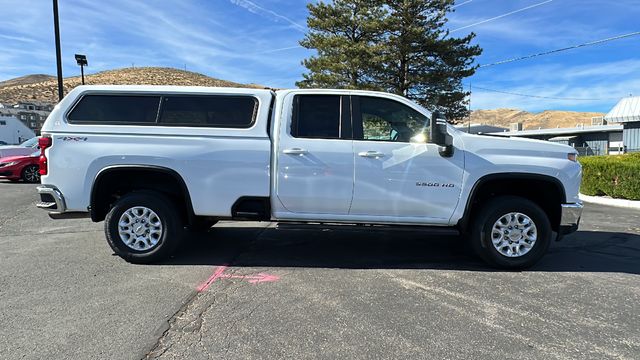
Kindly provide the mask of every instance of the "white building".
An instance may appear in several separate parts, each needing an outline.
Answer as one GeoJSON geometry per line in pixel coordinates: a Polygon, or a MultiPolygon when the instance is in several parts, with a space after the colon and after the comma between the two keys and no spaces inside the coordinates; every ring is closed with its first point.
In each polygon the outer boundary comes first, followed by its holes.
{"type": "Polygon", "coordinates": [[[36,136],[34,132],[15,116],[4,116],[0,115],[0,141],[4,142],[8,144],[18,144],[24,141],[36,136]]]}
{"type": "Polygon", "coordinates": [[[623,125],[623,137],[622,141],[627,152],[640,152],[640,96],[631,96],[621,99],[617,104],[609,113],[605,115],[604,119],[610,123],[617,123],[623,125]]]}

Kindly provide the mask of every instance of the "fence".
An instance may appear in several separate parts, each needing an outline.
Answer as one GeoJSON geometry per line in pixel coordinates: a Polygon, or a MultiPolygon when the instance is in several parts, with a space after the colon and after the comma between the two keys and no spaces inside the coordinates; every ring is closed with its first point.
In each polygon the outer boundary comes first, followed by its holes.
{"type": "Polygon", "coordinates": [[[630,149],[625,147],[623,148],[613,147],[602,150],[598,148],[592,148],[587,146],[585,147],[574,147],[577,151],[579,156],[583,157],[586,156],[611,155],[618,155],[626,153],[636,153],[640,152],[640,148],[634,148],[630,149]]]}
{"type": "Polygon", "coordinates": [[[575,147],[578,153],[578,155],[582,157],[587,156],[594,156],[601,155],[600,153],[600,149],[594,149],[590,147],[586,146],[588,147],[575,147]]]}

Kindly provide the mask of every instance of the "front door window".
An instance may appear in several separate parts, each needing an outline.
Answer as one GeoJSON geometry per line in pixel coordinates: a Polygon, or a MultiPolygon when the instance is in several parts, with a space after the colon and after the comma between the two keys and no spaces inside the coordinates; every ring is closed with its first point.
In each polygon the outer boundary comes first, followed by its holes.
{"type": "Polygon", "coordinates": [[[429,122],[427,117],[407,106],[396,101],[384,98],[366,97],[360,97],[360,110],[362,118],[362,139],[365,140],[397,142],[427,142],[429,138],[429,122]]]}

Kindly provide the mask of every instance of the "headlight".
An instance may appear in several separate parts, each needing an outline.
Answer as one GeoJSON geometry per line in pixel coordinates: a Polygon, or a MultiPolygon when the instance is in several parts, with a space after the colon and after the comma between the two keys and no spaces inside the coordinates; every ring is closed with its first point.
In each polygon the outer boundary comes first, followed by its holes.
{"type": "Polygon", "coordinates": [[[12,166],[18,164],[18,161],[14,161],[12,162],[4,163],[0,163],[0,167],[5,167],[12,166]]]}
{"type": "Polygon", "coordinates": [[[578,154],[576,153],[568,153],[567,157],[568,159],[569,160],[575,162],[577,161],[578,154]]]}

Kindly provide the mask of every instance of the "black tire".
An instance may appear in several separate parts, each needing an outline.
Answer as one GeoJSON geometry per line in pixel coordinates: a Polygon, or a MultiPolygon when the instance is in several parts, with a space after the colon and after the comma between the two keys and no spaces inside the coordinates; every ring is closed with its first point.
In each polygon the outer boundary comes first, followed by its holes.
{"type": "Polygon", "coordinates": [[[165,196],[160,193],[153,191],[135,191],[127,194],[121,197],[111,209],[105,219],[105,233],[108,244],[116,254],[125,260],[132,263],[143,264],[153,263],[166,258],[174,253],[181,240],[183,231],[183,222],[180,217],[173,202],[165,196]],[[146,207],[154,212],[162,225],[162,231],[155,245],[145,250],[137,250],[130,247],[121,239],[119,231],[119,223],[122,216],[126,211],[138,206],[141,207],[146,207]]]}
{"type": "Polygon", "coordinates": [[[513,196],[502,196],[490,200],[477,212],[468,234],[474,252],[488,264],[496,268],[516,270],[531,267],[541,259],[547,251],[551,242],[552,231],[549,219],[545,212],[536,204],[524,198],[513,196]],[[492,239],[492,230],[495,223],[503,216],[512,212],[521,213],[529,217],[537,229],[537,237],[530,250],[523,255],[516,257],[509,257],[499,252],[493,244],[492,239]]]}
{"type": "Polygon", "coordinates": [[[210,218],[204,217],[196,217],[190,225],[187,226],[188,230],[196,232],[205,232],[207,231],[217,223],[218,223],[218,220],[210,218]]]}
{"type": "Polygon", "coordinates": [[[39,169],[38,165],[28,165],[22,170],[21,177],[24,182],[31,183],[36,183],[40,182],[40,176],[39,169]]]}

